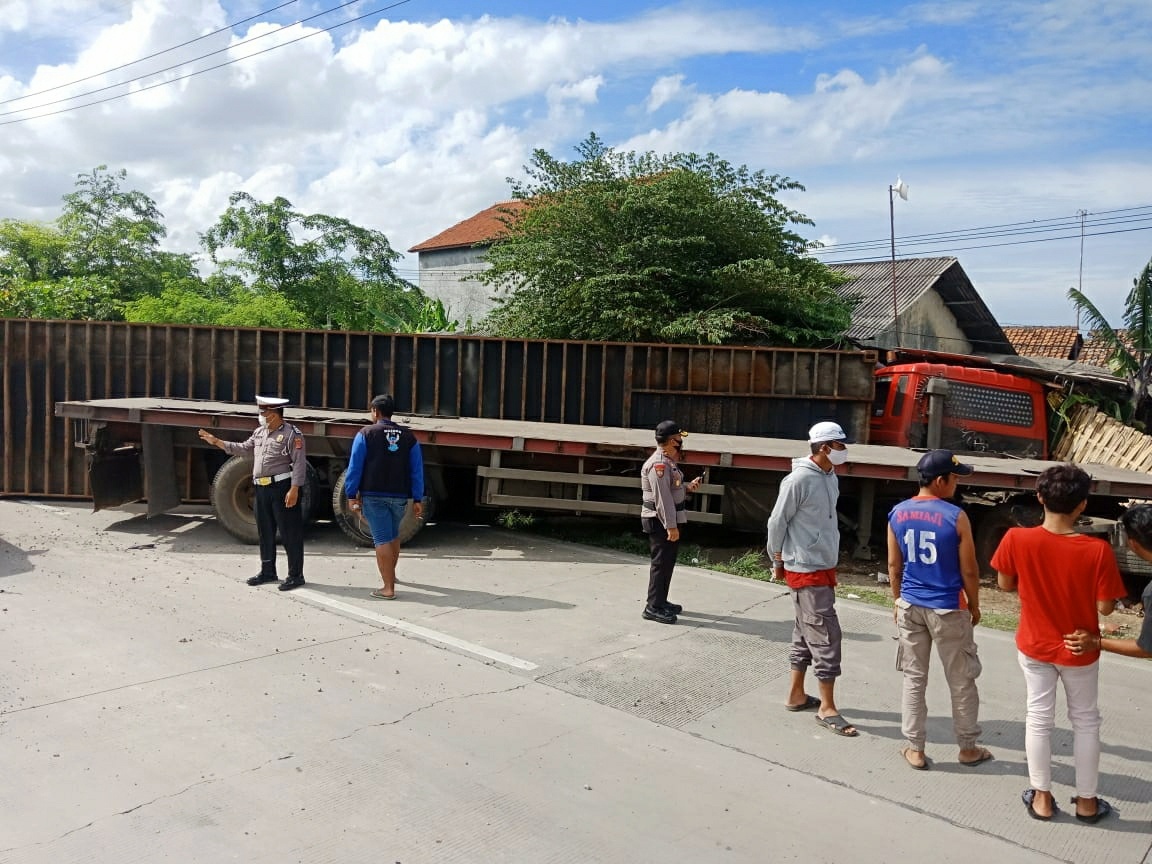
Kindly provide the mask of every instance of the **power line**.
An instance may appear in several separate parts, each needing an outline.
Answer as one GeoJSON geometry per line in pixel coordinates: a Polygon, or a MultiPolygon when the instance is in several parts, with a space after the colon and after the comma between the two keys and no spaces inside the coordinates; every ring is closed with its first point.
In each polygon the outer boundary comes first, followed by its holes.
{"type": "MultiPolygon", "coordinates": [[[[1023,245],[1080,238],[1078,233],[1055,237],[1048,237],[969,246],[953,247],[943,247],[931,250],[920,250],[917,254],[922,256],[1018,245],[1023,245]]],[[[1085,237],[1104,236],[1142,231],[1152,230],[1152,224],[1141,227],[1086,233],[1085,237]]],[[[867,257],[856,257],[848,259],[828,261],[823,262],[829,265],[838,264],[889,260],[887,255],[867,257]]],[[[836,250],[828,249],[829,253],[836,250]]]]}
{"type": "MultiPolygon", "coordinates": [[[[936,244],[944,242],[960,242],[975,239],[1048,233],[1074,229],[1079,231],[1082,219],[1077,215],[1072,217],[1022,222],[923,234],[905,235],[897,238],[903,246],[936,244]]],[[[1152,204],[1144,206],[1097,212],[1092,215],[1105,218],[1085,219],[1085,227],[1100,227],[1141,222],[1152,220],[1152,204]]],[[[812,252],[843,252],[873,248],[887,247],[890,238],[839,243],[833,246],[817,248],[812,252]]]]}
{"type": "MultiPolygon", "coordinates": [[[[0,106],[22,101],[73,86],[95,78],[115,72],[174,51],[231,30],[236,27],[299,2],[299,0],[290,0],[270,9],[259,12],[252,16],[228,24],[223,27],[203,35],[117,66],[62,84],[9,99],[0,100],[0,106]]],[[[57,103],[51,102],[25,110],[33,110],[57,103]]],[[[78,98],[96,91],[91,91],[70,98],[78,98]]],[[[137,79],[129,79],[125,84],[137,79]]],[[[159,74],[157,72],[147,74],[159,74]]]]}
{"type": "MultiPolygon", "coordinates": [[[[306,39],[350,25],[406,4],[413,0],[398,0],[392,3],[334,25],[316,30],[285,42],[236,58],[128,92],[28,117],[0,121],[0,126],[12,125],[53,116],[113,101],[172,84],[295,44],[306,39]]],[[[122,86],[187,65],[187,63],[213,56],[274,34],[297,24],[306,22],[362,0],[351,0],[341,5],[253,38],[173,66],[86,93],[26,109],[0,113],[0,117],[34,110],[122,86]]]]}

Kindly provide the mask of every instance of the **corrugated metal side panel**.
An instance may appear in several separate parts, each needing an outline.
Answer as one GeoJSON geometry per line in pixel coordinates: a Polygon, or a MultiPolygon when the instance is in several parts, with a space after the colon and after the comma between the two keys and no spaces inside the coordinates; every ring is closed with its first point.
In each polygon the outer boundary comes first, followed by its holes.
{"type": "Polygon", "coordinates": [[[280,394],[301,407],[365,409],[373,394],[391,392],[404,413],[644,428],[670,416],[701,432],[799,438],[810,420],[836,418],[856,429],[851,417],[866,416],[873,392],[874,353],[778,349],[494,339],[481,337],[276,330],[9,319],[0,321],[1,385],[0,493],[20,495],[89,496],[84,455],[72,445],[70,424],[53,416],[56,401],[155,396],[250,403],[257,393],[280,394]]]}

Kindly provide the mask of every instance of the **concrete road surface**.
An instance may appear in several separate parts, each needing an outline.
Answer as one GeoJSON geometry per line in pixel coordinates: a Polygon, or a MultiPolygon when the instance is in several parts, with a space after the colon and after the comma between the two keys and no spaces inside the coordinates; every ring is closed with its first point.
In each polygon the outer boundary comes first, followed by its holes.
{"type": "Polygon", "coordinates": [[[847,601],[840,603],[846,645],[838,702],[861,736],[836,738],[805,713],[784,712],[792,604],[783,588],[683,566],[673,580],[673,596],[687,611],[672,628],[640,620],[647,568],[642,559],[480,527],[430,525],[404,555],[397,601],[370,600],[376,577],[370,551],[355,548],[330,526],[313,531],[306,546],[306,588],[290,593],[243,584],[258,568],[256,549],[235,543],[199,508],[149,521],[124,510],[92,514],[86,504],[0,501],[0,861],[6,864],[85,862],[478,862],[844,862],[1051,862],[1152,864],[1152,662],[1105,657],[1102,674],[1103,746],[1101,792],[1120,814],[1093,827],[1071,818],[1071,735],[1062,716],[1054,737],[1056,789],[1065,814],[1050,824],[1029,820],[1018,797],[1028,783],[1023,752],[1023,685],[1010,635],[980,630],[983,741],[997,758],[974,769],[956,764],[946,691],[936,669],[929,693],[931,772],[913,772],[900,759],[899,677],[890,612],[847,601]]]}

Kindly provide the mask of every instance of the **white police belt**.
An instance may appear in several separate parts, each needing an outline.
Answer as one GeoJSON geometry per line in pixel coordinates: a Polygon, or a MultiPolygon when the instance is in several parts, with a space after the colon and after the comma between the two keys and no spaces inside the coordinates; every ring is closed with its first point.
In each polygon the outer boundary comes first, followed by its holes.
{"type": "Polygon", "coordinates": [[[261,486],[266,486],[291,478],[291,472],[288,472],[268,477],[258,477],[254,478],[254,484],[261,486]]]}

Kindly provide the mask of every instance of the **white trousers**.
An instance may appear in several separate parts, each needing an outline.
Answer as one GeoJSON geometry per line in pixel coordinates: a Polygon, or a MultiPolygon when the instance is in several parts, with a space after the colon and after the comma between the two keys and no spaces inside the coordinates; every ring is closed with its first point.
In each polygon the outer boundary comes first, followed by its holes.
{"type": "Polygon", "coordinates": [[[1101,718],[1098,708],[1098,690],[1099,662],[1079,667],[1063,666],[1037,661],[1018,651],[1018,660],[1024,674],[1027,696],[1025,747],[1031,786],[1039,791],[1051,791],[1051,732],[1055,724],[1056,691],[1058,679],[1064,685],[1068,717],[1073,731],[1073,751],[1077,796],[1084,798],[1096,798],[1099,772],[1101,718]]]}

